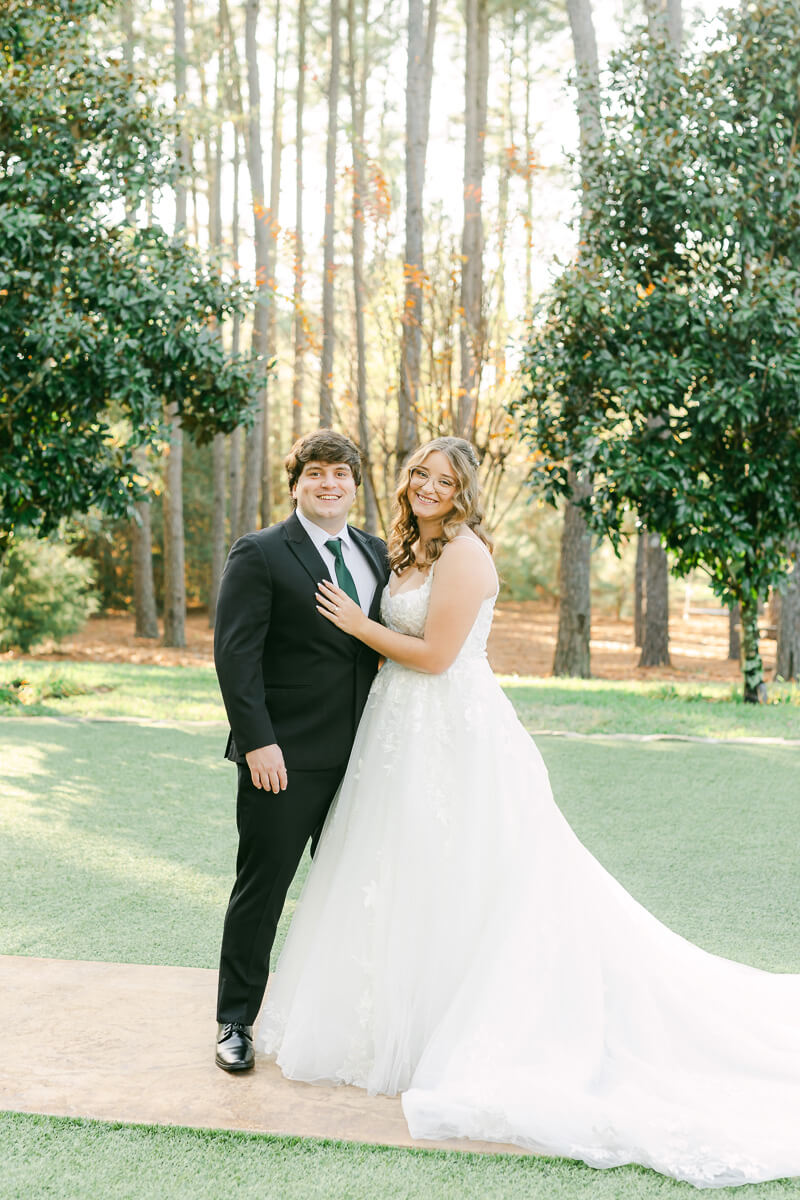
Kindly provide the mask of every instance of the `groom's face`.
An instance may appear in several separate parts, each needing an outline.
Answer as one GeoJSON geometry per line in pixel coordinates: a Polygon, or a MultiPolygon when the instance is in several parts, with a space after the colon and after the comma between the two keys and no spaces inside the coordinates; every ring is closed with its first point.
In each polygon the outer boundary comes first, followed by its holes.
{"type": "Polygon", "coordinates": [[[350,466],[345,463],[327,463],[312,460],[306,463],[292,491],[292,495],[301,514],[329,532],[338,532],[345,522],[356,495],[356,485],[350,466]]]}

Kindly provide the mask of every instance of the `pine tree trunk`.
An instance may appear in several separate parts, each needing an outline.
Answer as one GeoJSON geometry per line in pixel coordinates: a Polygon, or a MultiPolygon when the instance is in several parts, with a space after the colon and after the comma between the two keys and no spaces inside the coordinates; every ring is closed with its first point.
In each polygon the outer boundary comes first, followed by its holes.
{"type": "Polygon", "coordinates": [[[769,626],[776,631],[780,622],[780,617],[782,602],[782,594],[779,588],[773,587],[770,592],[767,604],[767,616],[769,626]]]}
{"type": "Polygon", "coordinates": [[[646,532],[642,528],[637,536],[637,542],[634,581],[634,645],[641,648],[644,640],[644,606],[645,598],[644,594],[645,578],[646,544],[646,532]]]}
{"type": "Polygon", "coordinates": [[[176,230],[184,230],[187,218],[187,200],[186,173],[189,169],[191,153],[189,141],[185,126],[186,81],[187,57],[185,11],[184,0],[173,0],[174,54],[176,105],[179,121],[177,147],[181,171],[181,177],[175,187],[175,222],[176,230]]]}
{"type": "MultiPolygon", "coordinates": [[[[497,265],[496,271],[497,295],[493,316],[501,329],[507,326],[505,277],[506,273],[506,248],[509,229],[509,206],[511,171],[511,155],[515,144],[513,96],[514,62],[514,46],[516,26],[516,11],[512,8],[505,14],[504,63],[505,82],[502,91],[503,143],[503,155],[499,171],[497,221],[496,227],[497,265]]],[[[495,389],[502,388],[506,378],[506,349],[505,338],[494,338],[493,352],[495,389]]]]}
{"type": "Polygon", "coordinates": [[[664,41],[680,53],[683,30],[682,0],[645,0],[645,9],[647,20],[649,36],[656,41],[664,41]]]}
{"type": "MultiPolygon", "coordinates": [[[[222,133],[225,114],[225,101],[223,83],[226,72],[223,11],[219,7],[217,24],[218,54],[216,92],[216,106],[217,124],[212,156],[210,132],[206,134],[204,141],[208,179],[209,227],[209,245],[215,252],[222,248],[222,133]]],[[[226,436],[218,433],[214,438],[212,448],[212,491],[211,570],[208,599],[208,627],[214,626],[218,592],[225,560],[227,540],[226,436]]],[[[201,71],[201,96],[205,108],[206,102],[205,72],[201,71]]]]}
{"type": "Polygon", "coordinates": [[[228,439],[228,476],[229,498],[229,526],[228,535],[230,543],[236,541],[244,531],[241,525],[243,457],[244,443],[244,429],[240,426],[233,430],[228,439]]]}
{"type": "Polygon", "coordinates": [[[257,413],[253,426],[244,435],[244,460],[242,474],[241,499],[238,526],[239,536],[259,528],[259,498],[261,473],[263,438],[263,392],[262,395],[262,406],[257,413]]]}
{"type": "Polygon", "coordinates": [[[657,41],[666,41],[668,35],[666,7],[662,0],[644,0],[644,6],[650,40],[657,41]]]}
{"type": "MultiPolygon", "coordinates": [[[[269,229],[267,248],[266,294],[267,298],[266,359],[271,362],[276,356],[276,282],[277,238],[279,231],[279,209],[281,178],[282,125],[282,94],[278,65],[281,60],[280,47],[280,32],[281,10],[280,0],[276,0],[274,35],[275,56],[273,94],[271,150],[270,202],[267,218],[269,229]]],[[[270,410],[270,380],[267,381],[263,396],[261,506],[261,521],[264,526],[271,524],[272,496],[271,459],[272,418],[270,410]]]]}
{"type": "Polygon", "coordinates": [[[365,11],[363,25],[363,57],[360,86],[356,78],[356,25],[355,0],[348,0],[347,17],[349,70],[348,75],[352,124],[353,187],[352,208],[353,212],[352,229],[353,275],[356,335],[356,386],[359,436],[362,470],[364,506],[364,528],[374,534],[378,532],[378,510],[372,481],[369,428],[367,414],[366,340],[364,316],[364,285],[363,274],[364,252],[364,198],[366,194],[366,183],[364,171],[364,122],[366,99],[366,83],[369,67],[369,59],[367,46],[368,24],[365,11]]]}
{"type": "Polygon", "coordinates": [[[525,221],[526,243],[525,268],[525,312],[530,313],[533,307],[533,198],[534,146],[531,119],[531,95],[532,91],[531,80],[532,67],[531,60],[531,22],[526,20],[524,24],[525,32],[525,129],[524,133],[525,143],[525,221]]]}
{"type": "Polygon", "coordinates": [[[728,632],[728,659],[734,661],[739,661],[741,657],[741,608],[739,603],[732,603],[729,607],[728,632]]]}
{"type": "Polygon", "coordinates": [[[211,540],[211,577],[208,604],[208,618],[209,628],[214,626],[218,593],[227,552],[226,457],[226,438],[224,434],[216,434],[213,440],[212,451],[212,466],[213,506],[211,540]]]}
{"type": "MultiPolygon", "coordinates": [[[[647,531],[645,601],[642,650],[639,666],[652,666],[669,665],[669,574],[667,557],[657,534],[647,531]]],[[[656,40],[668,38],[666,11],[661,0],[646,0],[650,36],[656,40]]],[[[648,419],[648,424],[656,429],[665,423],[660,416],[648,419]]]]}
{"type": "MultiPolygon", "coordinates": [[[[144,500],[134,504],[134,517],[130,524],[134,614],[135,618],[135,636],[145,638],[158,638],[159,634],[152,559],[152,536],[150,500],[144,500]]],[[[133,71],[135,38],[134,29],[134,6],[131,0],[125,0],[120,9],[123,34],[123,56],[128,70],[133,71]]],[[[126,219],[131,226],[135,223],[135,212],[131,206],[126,206],[126,219]]],[[[142,451],[142,467],[145,468],[146,458],[142,451]]]]}
{"type": "Polygon", "coordinates": [[[334,309],[334,253],[335,219],[336,152],[338,128],[338,102],[340,67],[340,0],[331,0],[330,6],[331,22],[331,59],[328,92],[328,124],[326,148],[326,174],[322,314],[323,323],[320,383],[320,400],[319,421],[320,427],[330,427],[333,423],[334,309]]]}
{"type": "MultiPolygon", "coordinates": [[[[241,524],[242,506],[242,483],[244,436],[243,426],[238,426],[230,435],[228,440],[229,512],[229,542],[233,542],[245,531],[241,524]]],[[[240,233],[239,212],[239,179],[241,163],[239,131],[234,125],[233,182],[231,244],[231,251],[234,265],[233,270],[234,276],[238,283],[240,271],[239,264],[240,233]]],[[[233,315],[231,352],[234,357],[238,356],[240,350],[241,334],[241,318],[238,312],[233,315]]]]}
{"type": "MultiPolygon", "coordinates": [[[[580,144],[581,179],[584,189],[594,168],[594,158],[601,139],[599,71],[597,44],[590,0],[567,0],[567,10],[570,23],[576,68],[576,81],[580,144]]],[[[584,201],[582,201],[582,225],[588,217],[584,201]]]]}
{"type": "MultiPolygon", "coordinates": [[[[591,539],[582,511],[568,500],[561,546],[559,628],[554,673],[586,677],[590,675],[590,639],[591,635],[590,570],[591,539]]],[[[566,0],[575,58],[580,144],[580,169],[582,185],[587,184],[595,168],[595,149],[600,142],[599,103],[599,72],[597,46],[590,0],[566,0]]],[[[591,478],[583,477],[577,488],[575,472],[570,467],[570,483],[578,495],[588,496],[591,492],[591,478]]],[[[581,226],[585,226],[588,216],[585,199],[582,199],[581,226]]],[[[581,196],[587,195],[584,185],[581,196]]]]}
{"type": "Polygon", "coordinates": [[[135,636],[143,638],[158,638],[159,634],[153,572],[152,551],[151,512],[149,501],[140,501],[135,506],[135,516],[130,525],[135,623],[135,636]]]}
{"type": "Polygon", "coordinates": [[[400,384],[398,396],[398,425],[396,449],[396,466],[398,471],[418,442],[417,421],[422,353],[424,262],[423,240],[424,226],[423,197],[428,138],[432,79],[432,60],[438,0],[429,0],[426,22],[424,0],[409,0],[406,89],[406,135],[405,158],[406,201],[405,218],[404,305],[402,314],[400,384]]]}
{"type": "Polygon", "coordinates": [[[170,436],[167,453],[163,499],[164,515],[164,584],[163,611],[164,625],[163,642],[164,646],[181,648],[186,645],[185,630],[186,596],[185,591],[184,534],[182,487],[182,431],[178,405],[173,402],[167,408],[170,436]]]}
{"type": "Polygon", "coordinates": [[[669,578],[667,556],[656,533],[648,531],[646,535],[645,575],[645,607],[642,651],[638,665],[642,667],[669,665],[669,578]]]}
{"type": "Polygon", "coordinates": [[[780,615],[778,622],[775,678],[785,680],[800,679],[800,541],[794,541],[789,548],[794,557],[794,565],[787,578],[786,588],[781,597],[780,615]]]}
{"type": "MultiPolygon", "coordinates": [[[[558,637],[553,667],[553,675],[590,678],[591,593],[590,588],[590,571],[591,535],[582,511],[575,502],[568,501],[565,508],[564,527],[561,543],[559,574],[559,591],[560,595],[558,637]]],[[[580,478],[570,471],[570,483],[576,500],[587,497],[591,491],[591,482],[585,478],[580,478]]]]}
{"type": "Polygon", "coordinates": [[[760,656],[758,623],[759,607],[758,597],[753,593],[742,598],[741,604],[742,620],[742,665],[745,703],[765,703],[767,699],[767,691],[763,676],[763,664],[760,656]]]}
{"type": "MultiPolygon", "coordinates": [[[[257,33],[260,0],[246,0],[245,40],[248,92],[246,149],[253,211],[257,298],[254,308],[251,346],[253,354],[265,361],[267,352],[269,240],[270,233],[266,209],[261,131],[261,96],[257,33]]],[[[259,505],[263,455],[266,387],[260,393],[256,421],[245,437],[245,458],[239,533],[255,530],[259,525],[259,505]]]]}
{"type": "MultiPolygon", "coordinates": [[[[163,645],[170,647],[185,647],[185,557],[182,489],[183,483],[183,454],[180,409],[177,401],[170,401],[166,411],[169,433],[163,498],[164,514],[164,581],[163,612],[164,620],[163,645]]],[[[176,104],[179,111],[184,107],[186,94],[186,60],[185,15],[183,0],[174,0],[174,7],[176,104]]],[[[186,223],[187,199],[185,180],[179,179],[175,189],[176,229],[183,229],[186,223]]],[[[181,124],[179,148],[184,167],[188,164],[189,158],[187,137],[181,124]]]]}
{"type": "Polygon", "coordinates": [[[298,25],[298,78],[296,100],[295,144],[296,150],[295,195],[296,225],[294,263],[293,307],[294,333],[294,357],[292,403],[292,436],[295,441],[302,435],[303,422],[304,386],[304,356],[306,344],[305,317],[303,306],[304,266],[303,221],[303,158],[306,56],[306,0],[299,0],[297,21],[298,25]]]}
{"type": "Polygon", "coordinates": [[[459,435],[468,439],[473,436],[477,417],[483,347],[482,312],[483,238],[482,217],[482,199],[487,111],[488,65],[488,0],[466,0],[465,112],[464,209],[461,251],[460,356],[460,378],[457,427],[459,435]]]}
{"type": "MultiPolygon", "coordinates": [[[[224,79],[225,106],[230,122],[233,147],[232,160],[231,237],[230,250],[233,276],[238,283],[240,275],[240,207],[241,133],[237,115],[245,113],[241,82],[241,70],[227,0],[219,0],[219,8],[224,44],[222,48],[226,56],[227,70],[224,79]]],[[[227,438],[229,503],[228,508],[228,543],[234,542],[244,531],[241,525],[242,509],[242,481],[244,438],[244,429],[240,425],[227,438]]],[[[239,355],[241,344],[241,315],[236,311],[232,322],[231,353],[234,358],[239,355]]]]}

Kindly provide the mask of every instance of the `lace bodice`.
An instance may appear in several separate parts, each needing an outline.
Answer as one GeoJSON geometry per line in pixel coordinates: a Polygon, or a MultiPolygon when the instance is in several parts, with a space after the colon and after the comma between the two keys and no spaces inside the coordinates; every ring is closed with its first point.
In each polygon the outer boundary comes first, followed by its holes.
{"type": "MultiPolygon", "coordinates": [[[[381,617],[384,624],[393,630],[410,636],[423,637],[430,600],[435,563],[420,587],[391,595],[389,583],[385,586],[381,601],[381,617]]],[[[457,657],[450,670],[467,661],[485,658],[487,642],[491,627],[496,595],[483,600],[475,621],[457,657]]]]}

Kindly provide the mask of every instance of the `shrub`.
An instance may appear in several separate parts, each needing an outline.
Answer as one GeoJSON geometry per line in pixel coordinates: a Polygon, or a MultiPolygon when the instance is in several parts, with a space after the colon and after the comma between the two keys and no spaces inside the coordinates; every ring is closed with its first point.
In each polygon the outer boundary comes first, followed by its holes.
{"type": "Polygon", "coordinates": [[[4,650],[15,649],[27,653],[36,645],[51,639],[58,641],[77,631],[97,608],[97,601],[93,589],[93,571],[90,562],[71,556],[68,546],[53,540],[41,540],[34,538],[16,538],[0,564],[0,648],[4,650]]]}
{"type": "MultiPolygon", "coordinates": [[[[80,683],[68,677],[51,675],[33,680],[18,676],[8,679],[0,679],[0,707],[35,706],[47,699],[61,699],[78,695],[85,695],[89,689],[80,683]]],[[[107,687],[96,690],[111,690],[107,687]]]]}

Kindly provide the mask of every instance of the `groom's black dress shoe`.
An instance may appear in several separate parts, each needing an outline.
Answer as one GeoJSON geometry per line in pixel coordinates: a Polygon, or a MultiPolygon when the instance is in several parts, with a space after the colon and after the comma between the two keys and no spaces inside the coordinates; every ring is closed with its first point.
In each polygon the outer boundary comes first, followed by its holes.
{"type": "Polygon", "coordinates": [[[215,1064],[227,1071],[232,1072],[248,1070],[254,1066],[253,1027],[239,1022],[218,1024],[215,1064]]]}

